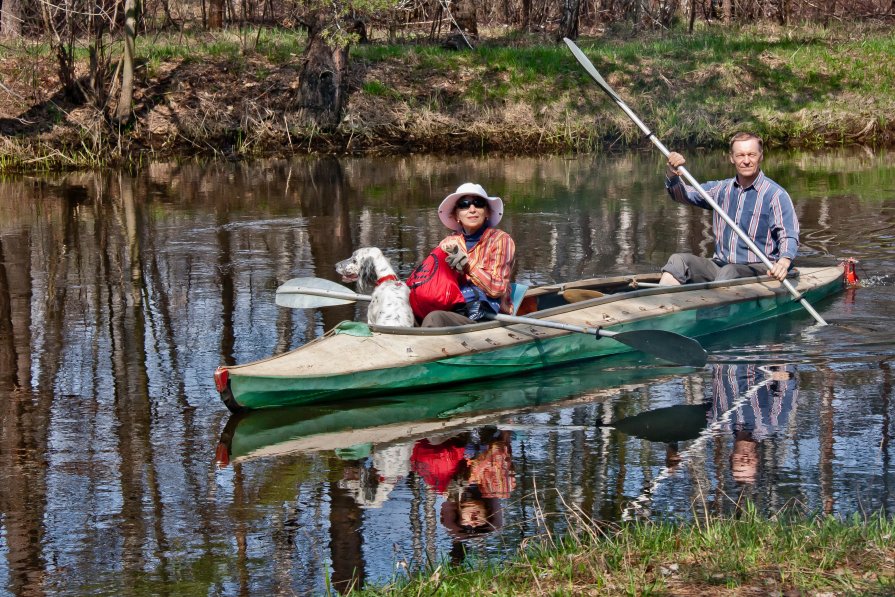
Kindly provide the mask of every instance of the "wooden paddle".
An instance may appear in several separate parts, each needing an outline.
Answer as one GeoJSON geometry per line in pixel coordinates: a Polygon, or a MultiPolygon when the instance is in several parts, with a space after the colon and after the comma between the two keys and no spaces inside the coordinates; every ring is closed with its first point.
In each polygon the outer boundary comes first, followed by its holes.
{"type": "MultiPolygon", "coordinates": [[[[594,80],[616,103],[662,153],[667,158],[670,152],[613,90],[602,77],[590,61],[575,43],[564,37],[564,41],[580,64],[594,80]]],[[[699,183],[682,165],[677,170],[698,193],[706,203],[722,218],[769,270],[772,268],[772,263],[745,232],[738,227],[736,223],[708,194],[699,183]]],[[[786,278],[781,283],[791,294],[815,319],[821,325],[828,325],[823,319],[786,278]]]]}
{"type": "MultiPolygon", "coordinates": [[[[707,353],[696,340],[673,332],[662,330],[637,330],[618,332],[607,331],[600,328],[587,327],[536,318],[514,316],[502,314],[491,314],[489,318],[505,323],[529,325],[580,333],[613,339],[640,351],[674,363],[688,366],[701,367],[705,365],[707,360],[707,353]]],[[[312,308],[347,304],[357,301],[372,301],[372,296],[354,293],[352,290],[334,282],[317,278],[294,278],[278,287],[276,293],[276,305],[293,308],[312,308]]]]}

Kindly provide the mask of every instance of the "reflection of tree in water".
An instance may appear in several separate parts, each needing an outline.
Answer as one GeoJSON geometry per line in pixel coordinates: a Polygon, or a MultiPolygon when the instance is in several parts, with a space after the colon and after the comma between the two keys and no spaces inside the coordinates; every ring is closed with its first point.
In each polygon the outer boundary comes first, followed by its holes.
{"type": "Polygon", "coordinates": [[[332,583],[334,588],[341,593],[345,593],[349,588],[362,586],[365,577],[363,553],[363,536],[360,531],[363,520],[362,511],[349,491],[340,487],[338,483],[331,483],[329,492],[330,508],[330,538],[329,542],[332,565],[332,583]]]}
{"type": "MultiPolygon", "coordinates": [[[[64,440],[51,451],[59,463],[51,480],[58,496],[81,494],[83,485],[92,486],[86,507],[101,511],[95,486],[111,471],[120,485],[122,588],[134,585],[146,562],[147,548],[166,571],[169,546],[162,513],[162,488],[156,471],[154,403],[150,398],[147,348],[147,309],[158,307],[144,302],[147,280],[143,247],[147,226],[142,201],[136,199],[130,177],[84,173],[64,176],[59,184],[30,206],[45,219],[23,245],[6,240],[0,266],[6,271],[20,263],[45,265],[24,278],[15,275],[5,296],[14,296],[9,315],[13,347],[23,345],[22,355],[27,363],[36,353],[38,378],[32,383],[28,374],[30,367],[15,374],[20,385],[36,389],[18,394],[23,400],[3,418],[4,454],[18,454],[26,460],[9,462],[17,471],[5,471],[2,509],[7,525],[13,577],[20,578],[23,592],[43,581],[33,573],[44,566],[25,552],[41,553],[42,522],[59,508],[72,508],[66,499],[47,501],[48,469],[29,460],[47,458],[50,451],[46,438],[51,432],[61,439],[74,432],[81,441],[72,445],[64,440]],[[23,323],[40,334],[30,339],[17,331],[23,323]],[[98,426],[110,419],[114,421],[110,432],[102,432],[98,426]],[[31,549],[19,539],[29,537],[37,541],[31,549]],[[92,338],[81,331],[85,327],[93,331],[92,338]],[[109,460],[110,446],[118,458],[109,460]],[[18,255],[7,255],[12,246],[18,255]]],[[[184,488],[198,499],[197,476],[190,475],[184,488]]],[[[98,530],[85,524],[83,542],[92,543],[98,530]]],[[[189,421],[191,409],[183,410],[189,434],[197,433],[189,421]]],[[[186,443],[183,464],[194,456],[186,443]]]]}
{"type": "MultiPolygon", "coordinates": [[[[315,161],[307,164],[306,178],[308,183],[302,187],[299,197],[301,211],[307,220],[308,235],[313,263],[319,277],[331,279],[335,276],[334,269],[337,262],[348,257],[353,250],[351,238],[351,214],[345,192],[346,186],[341,165],[335,158],[315,161]]],[[[321,309],[325,330],[332,328],[340,321],[354,318],[354,308],[349,306],[321,309]]]]}

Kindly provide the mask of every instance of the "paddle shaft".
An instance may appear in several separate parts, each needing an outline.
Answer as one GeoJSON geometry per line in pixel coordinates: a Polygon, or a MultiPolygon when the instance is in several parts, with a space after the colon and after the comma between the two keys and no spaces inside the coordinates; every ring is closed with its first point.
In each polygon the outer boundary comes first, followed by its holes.
{"type": "Polygon", "coordinates": [[[276,294],[297,294],[317,296],[328,298],[339,299],[350,301],[363,301],[368,302],[372,301],[372,296],[368,295],[360,294],[348,291],[344,292],[313,288],[303,288],[296,288],[278,289],[276,294]]]}
{"type": "Polygon", "coordinates": [[[612,337],[618,335],[618,332],[614,332],[603,330],[598,328],[588,327],[540,319],[515,316],[504,314],[490,314],[485,317],[499,321],[512,324],[519,324],[530,325],[561,330],[566,331],[582,333],[599,337],[612,337]]]}
{"type": "MultiPolygon", "coordinates": [[[[667,158],[670,152],[667,148],[612,89],[600,75],[588,58],[583,53],[571,40],[564,38],[565,42],[580,63],[600,87],[604,90],[640,129],[646,136],[660,151],[667,158]]],[[[751,251],[757,255],[762,263],[770,270],[773,265],[769,259],[736,223],[711,197],[685,167],[681,166],[676,169],[693,188],[697,190],[701,197],[731,228],[744,242],[751,251]]],[[[784,279],[781,283],[790,293],[814,318],[821,325],[828,325],[825,321],[788,280],[784,279]]]]}

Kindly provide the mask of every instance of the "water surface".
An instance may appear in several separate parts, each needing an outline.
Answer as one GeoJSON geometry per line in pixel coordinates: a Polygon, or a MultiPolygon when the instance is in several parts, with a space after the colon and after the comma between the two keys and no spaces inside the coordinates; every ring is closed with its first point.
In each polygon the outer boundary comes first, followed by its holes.
{"type": "MultiPolygon", "coordinates": [[[[460,182],[475,180],[508,203],[501,227],[515,236],[519,249],[517,280],[533,284],[657,270],[678,249],[711,254],[710,214],[671,203],[663,193],[661,160],[653,153],[566,159],[436,158],[331,159],[150,166],[141,174],[81,173],[0,180],[0,401],[0,586],[13,594],[159,592],[320,593],[329,581],[341,590],[352,583],[382,582],[443,559],[508,555],[527,536],[564,530],[570,510],[613,521],[641,516],[691,518],[695,513],[729,511],[745,496],[767,514],[788,506],[841,516],[893,507],[893,298],[895,163],[892,154],[867,151],[798,154],[769,151],[765,172],[790,190],[802,224],[801,264],[857,257],[866,287],[841,293],[818,307],[831,326],[820,328],[806,313],[704,340],[711,362],[704,369],[676,368],[646,357],[631,356],[414,395],[230,417],[213,388],[215,367],[254,360],[301,345],[343,320],[364,318],[363,305],[294,312],[274,306],[274,289],[291,277],[316,276],[337,280],[332,266],[359,246],[380,246],[404,277],[445,234],[434,209],[460,182]]],[[[730,168],[720,153],[693,154],[690,170],[703,181],[726,176],[730,168]]]]}

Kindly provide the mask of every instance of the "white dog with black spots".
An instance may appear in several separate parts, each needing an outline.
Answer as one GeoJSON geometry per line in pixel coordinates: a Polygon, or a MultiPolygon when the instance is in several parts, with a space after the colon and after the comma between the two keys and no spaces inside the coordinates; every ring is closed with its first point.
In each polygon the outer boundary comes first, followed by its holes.
{"type": "Polygon", "coordinates": [[[398,278],[389,261],[377,247],[366,247],[355,250],[351,257],[336,264],[336,270],[346,282],[357,282],[358,293],[366,294],[372,292],[372,299],[367,312],[367,322],[374,325],[400,327],[413,327],[415,322],[414,316],[409,302],[410,290],[407,285],[398,278]]]}

